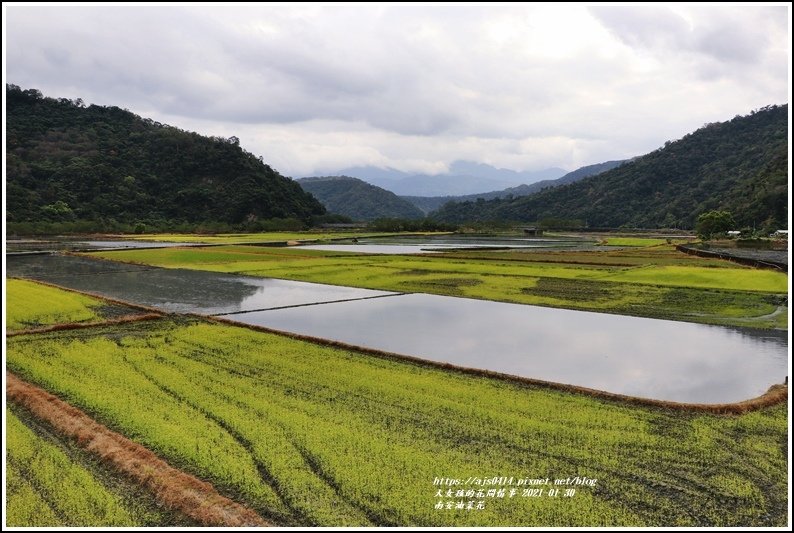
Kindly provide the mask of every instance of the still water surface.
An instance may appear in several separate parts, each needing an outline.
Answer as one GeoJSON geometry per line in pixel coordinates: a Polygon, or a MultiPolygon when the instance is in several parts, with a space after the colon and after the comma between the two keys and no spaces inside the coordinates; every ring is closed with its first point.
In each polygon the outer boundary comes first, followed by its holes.
{"type": "Polygon", "coordinates": [[[342,240],[329,244],[323,244],[301,245],[302,248],[319,250],[381,254],[402,254],[431,253],[458,250],[485,249],[520,249],[528,251],[534,249],[569,249],[573,247],[588,247],[596,242],[591,240],[564,238],[553,239],[547,238],[494,235],[441,235],[439,236],[403,236],[372,238],[362,238],[355,241],[351,240],[342,240]]]}
{"type": "Polygon", "coordinates": [[[53,240],[21,239],[11,239],[6,242],[6,250],[10,253],[37,252],[70,251],[94,251],[120,249],[153,248],[160,248],[182,246],[200,246],[204,243],[186,243],[125,240],[78,240],[57,237],[53,240]]]}
{"type": "Polygon", "coordinates": [[[421,294],[402,294],[336,286],[177,269],[165,269],[68,256],[8,256],[7,275],[27,277],[169,311],[227,315],[232,320],[458,365],[648,398],[682,402],[718,403],[739,401],[758,396],[787,375],[787,332],[724,327],[421,294]]]}
{"type": "Polygon", "coordinates": [[[410,294],[392,298],[249,313],[235,316],[233,320],[467,367],[479,368],[541,380],[577,385],[620,394],[680,402],[717,403],[740,401],[761,395],[774,383],[782,383],[787,373],[787,336],[785,332],[720,327],[689,323],[421,294],[410,294]]]}
{"type": "Polygon", "coordinates": [[[120,300],[158,308],[170,312],[191,312],[211,315],[374,297],[396,294],[392,292],[263,278],[223,274],[193,270],[159,268],[125,264],[80,257],[51,255],[7,257],[7,271],[9,276],[27,277],[120,300]]]}

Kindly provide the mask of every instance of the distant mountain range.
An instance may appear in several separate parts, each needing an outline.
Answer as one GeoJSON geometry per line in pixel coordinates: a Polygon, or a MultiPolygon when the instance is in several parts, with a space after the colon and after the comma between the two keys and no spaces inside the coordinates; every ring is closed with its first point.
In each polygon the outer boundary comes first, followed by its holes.
{"type": "Polygon", "coordinates": [[[563,186],[550,188],[531,195],[516,198],[444,204],[433,216],[439,220],[452,223],[494,220],[524,222],[535,222],[550,218],[576,219],[591,227],[693,228],[698,215],[711,210],[726,210],[732,213],[738,227],[787,228],[788,206],[788,105],[764,107],[746,116],[737,116],[730,121],[709,124],[657,150],[605,172],[563,186]]]}
{"type": "Polygon", "coordinates": [[[446,174],[435,176],[410,174],[390,169],[361,167],[340,172],[340,176],[294,181],[280,175],[256,156],[240,148],[238,139],[202,136],[144,118],[117,107],[85,105],[83,101],[44,97],[38,90],[6,85],[6,228],[49,224],[51,228],[77,227],[77,223],[90,222],[85,228],[113,228],[121,224],[152,227],[196,226],[217,223],[236,229],[261,230],[286,220],[308,225],[329,210],[360,220],[380,218],[419,218],[437,206],[432,218],[449,223],[488,221],[536,222],[549,218],[578,220],[590,227],[692,228],[699,214],[712,210],[726,210],[732,213],[738,227],[786,228],[788,213],[788,105],[769,106],[725,122],[709,124],[653,152],[626,162],[614,161],[588,166],[567,174],[561,169],[519,172],[457,160],[446,174]],[[420,209],[394,193],[413,196],[420,209]]]}
{"type": "Polygon", "coordinates": [[[391,192],[353,177],[343,176],[329,176],[325,177],[310,177],[297,180],[301,187],[320,201],[329,212],[347,216],[357,221],[367,221],[383,218],[390,218],[413,219],[424,218],[424,213],[412,204],[391,192]]]}
{"type": "Polygon", "coordinates": [[[499,198],[526,196],[547,188],[568,184],[590,176],[596,175],[616,167],[625,162],[625,159],[584,166],[557,179],[543,180],[530,184],[524,184],[502,190],[459,196],[438,196],[434,197],[412,196],[401,196],[427,214],[438,209],[449,201],[458,202],[475,201],[480,198],[487,200],[499,198]]]}
{"type": "Polygon", "coordinates": [[[332,173],[336,175],[354,177],[403,196],[457,196],[493,191],[524,184],[531,184],[539,181],[556,179],[567,173],[564,169],[552,168],[536,171],[516,171],[497,168],[486,164],[463,161],[457,161],[451,164],[449,172],[437,175],[413,174],[393,169],[368,166],[346,168],[332,173]]]}

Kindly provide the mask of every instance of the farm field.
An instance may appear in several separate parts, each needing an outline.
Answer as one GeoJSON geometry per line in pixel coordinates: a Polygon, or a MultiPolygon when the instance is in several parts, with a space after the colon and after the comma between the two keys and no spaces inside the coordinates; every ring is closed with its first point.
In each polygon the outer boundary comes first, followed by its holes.
{"type": "MultiPolygon", "coordinates": [[[[144,241],[225,244],[278,242],[295,241],[307,241],[375,237],[383,237],[395,235],[406,235],[402,233],[392,233],[357,231],[330,231],[326,232],[308,231],[306,232],[273,232],[229,234],[192,234],[172,233],[144,234],[124,237],[144,241]]],[[[412,234],[422,235],[445,234],[432,232],[426,233],[412,233],[412,234]]]]}
{"type": "Polygon", "coordinates": [[[59,324],[86,323],[96,322],[129,314],[134,314],[134,310],[122,306],[109,303],[86,295],[62,290],[28,280],[11,279],[6,281],[6,293],[7,315],[6,327],[8,331],[23,330],[59,324]]]}
{"type": "Polygon", "coordinates": [[[416,256],[370,255],[285,248],[230,246],[196,249],[131,250],[92,253],[102,258],[173,268],[185,268],[404,292],[418,292],[659,318],[714,324],[787,329],[788,309],[784,307],[787,291],[787,274],[745,267],[724,260],[695,257],[678,252],[667,244],[618,250],[554,252],[491,251],[467,251],[416,256]]]}
{"type": "Polygon", "coordinates": [[[143,526],[173,523],[172,518],[155,507],[146,497],[123,481],[115,478],[110,471],[93,462],[73,446],[61,441],[43,426],[35,423],[23,412],[20,418],[13,409],[7,409],[5,418],[7,445],[6,468],[6,525],[19,527],[62,526],[143,526]]]}
{"type": "Polygon", "coordinates": [[[786,408],[784,404],[739,416],[719,416],[634,407],[582,395],[461,374],[314,344],[266,333],[190,319],[177,318],[8,338],[8,369],[49,390],[194,475],[210,481],[226,495],[248,505],[279,525],[296,525],[783,525],[786,518],[786,408]],[[598,480],[595,485],[559,486],[576,494],[556,497],[484,496],[483,510],[454,509],[458,501],[481,498],[445,492],[450,488],[433,484],[436,478],[491,478],[495,476],[561,479],[584,477],[598,480]],[[453,509],[435,507],[452,500],[453,509]]]}
{"type": "Polygon", "coordinates": [[[633,247],[643,247],[660,245],[674,241],[677,242],[686,242],[691,239],[670,239],[643,237],[615,237],[607,236],[601,240],[602,245],[633,247]]]}

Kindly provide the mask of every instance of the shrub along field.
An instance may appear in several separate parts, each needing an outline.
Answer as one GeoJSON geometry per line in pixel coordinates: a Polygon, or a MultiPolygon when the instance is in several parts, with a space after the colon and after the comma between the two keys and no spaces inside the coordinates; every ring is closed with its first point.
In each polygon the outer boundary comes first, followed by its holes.
{"type": "Polygon", "coordinates": [[[160,249],[99,252],[93,254],[109,259],[176,268],[188,268],[376,289],[437,294],[716,324],[786,329],[788,313],[784,306],[787,292],[787,275],[776,271],[756,269],[717,259],[701,258],[680,253],[670,244],[619,250],[554,252],[494,251],[469,251],[415,256],[399,255],[372,255],[287,248],[228,246],[194,249],[160,249]]]}
{"type": "Polygon", "coordinates": [[[634,406],[536,386],[520,385],[347,351],[267,333],[182,317],[8,338],[8,369],[56,394],[178,466],[213,483],[220,490],[280,525],[593,526],[620,525],[785,526],[787,507],[787,421],[785,404],[739,416],[716,416],[634,406]],[[435,478],[491,478],[495,476],[550,479],[543,496],[513,495],[476,496],[480,486],[451,487],[434,484],[435,478]],[[555,479],[596,478],[595,485],[553,485],[555,479]],[[468,501],[483,502],[481,510],[465,508],[468,501]],[[559,496],[547,496],[550,488],[560,488],[559,496]]]}
{"type": "Polygon", "coordinates": [[[169,517],[147,503],[147,499],[134,491],[122,491],[124,484],[116,481],[107,484],[108,472],[103,472],[75,448],[59,444],[56,438],[34,423],[32,430],[11,409],[7,409],[5,418],[7,446],[6,467],[6,525],[14,527],[71,526],[142,526],[164,524],[171,522],[169,517]]]}

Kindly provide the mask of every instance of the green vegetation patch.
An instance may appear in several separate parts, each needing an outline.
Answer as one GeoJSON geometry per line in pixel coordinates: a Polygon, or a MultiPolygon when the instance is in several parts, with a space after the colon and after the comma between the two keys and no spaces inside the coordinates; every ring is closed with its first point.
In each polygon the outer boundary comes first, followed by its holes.
{"type": "Polygon", "coordinates": [[[521,288],[522,296],[538,304],[578,309],[597,309],[605,312],[666,319],[686,320],[694,322],[755,327],[763,326],[786,329],[788,313],[785,295],[752,293],[740,291],[671,287],[591,280],[550,278],[539,278],[533,286],[521,288]]]}
{"type": "Polygon", "coordinates": [[[72,292],[66,291],[25,280],[10,279],[6,281],[7,291],[6,295],[7,319],[6,326],[8,330],[19,330],[56,324],[95,321],[101,318],[100,309],[107,304],[98,299],[72,292]]]}
{"type": "Polygon", "coordinates": [[[33,281],[14,279],[6,280],[6,295],[7,319],[6,326],[9,331],[30,329],[58,324],[86,323],[117,318],[127,315],[136,314],[135,310],[127,306],[110,303],[97,298],[41,284],[33,281]]]}
{"type": "Polygon", "coordinates": [[[724,417],[636,407],[540,387],[520,385],[365,355],[241,328],[181,319],[9,338],[7,363],[13,371],[63,397],[119,431],[283,525],[544,526],[665,526],[782,526],[787,521],[786,405],[739,416],[724,417]],[[471,485],[472,495],[438,483],[437,478],[488,479],[501,476],[550,480],[580,478],[597,479],[595,485],[561,485],[559,496],[487,495],[488,488],[471,485]],[[482,510],[466,510],[467,501],[484,502],[482,510]]]}
{"type": "Polygon", "coordinates": [[[721,268],[717,270],[695,266],[662,266],[628,270],[620,272],[610,276],[612,280],[637,283],[686,287],[725,289],[770,292],[786,292],[787,276],[776,271],[765,269],[743,268],[721,268]]]}
{"type": "Polygon", "coordinates": [[[464,295],[462,288],[476,286],[483,284],[482,280],[475,278],[459,278],[441,277],[430,275],[420,279],[408,280],[402,282],[403,291],[414,292],[444,292],[451,295],[464,295]]]}
{"type": "Polygon", "coordinates": [[[561,300],[568,300],[584,302],[598,302],[614,300],[619,297],[621,292],[625,292],[625,284],[619,284],[610,282],[590,280],[578,280],[574,283],[567,279],[543,277],[537,280],[534,286],[521,289],[523,294],[561,300]]]}
{"type": "Polygon", "coordinates": [[[280,248],[248,246],[229,246],[195,249],[129,250],[94,254],[105,258],[175,268],[188,268],[375,289],[426,293],[608,312],[718,324],[786,328],[787,307],[778,308],[777,296],[787,294],[787,275],[776,271],[751,268],[718,259],[706,259],[684,254],[667,244],[660,246],[603,251],[537,252],[466,252],[432,255],[373,255],[305,250],[300,247],[280,248]]]}
{"type": "Polygon", "coordinates": [[[7,440],[6,473],[6,525],[14,527],[131,526],[142,526],[168,523],[166,515],[153,508],[147,508],[138,500],[133,501],[129,494],[122,494],[106,485],[94,468],[85,465],[91,462],[84,457],[82,462],[76,462],[73,457],[82,455],[71,448],[70,454],[65,453],[63,445],[54,444],[52,435],[43,436],[29,427],[10,409],[6,409],[6,436],[7,440]]]}

